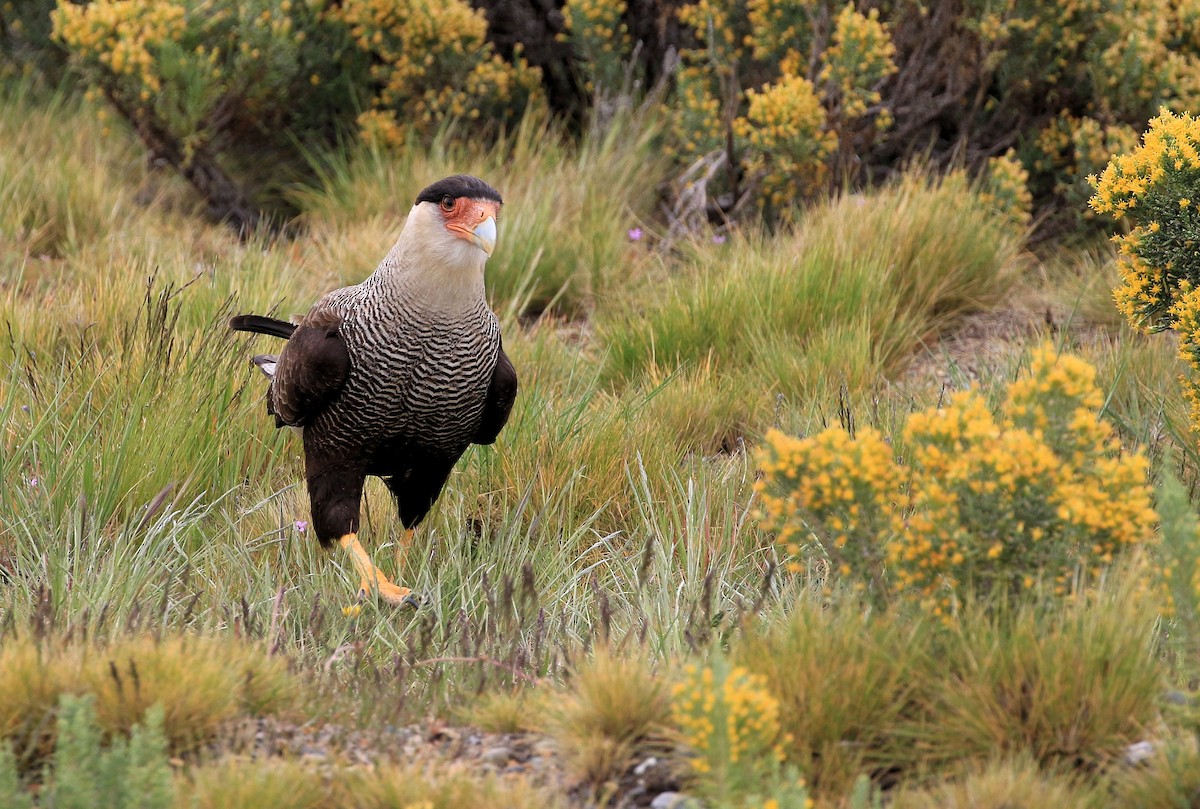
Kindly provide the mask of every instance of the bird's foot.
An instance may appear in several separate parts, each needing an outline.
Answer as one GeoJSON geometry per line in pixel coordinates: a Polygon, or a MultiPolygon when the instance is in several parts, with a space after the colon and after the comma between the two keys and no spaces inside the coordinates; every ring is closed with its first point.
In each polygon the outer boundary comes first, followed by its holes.
{"type": "Polygon", "coordinates": [[[359,596],[360,600],[368,598],[373,590],[377,592],[381,600],[396,606],[406,606],[417,608],[420,604],[419,599],[413,595],[410,588],[398,586],[380,575],[376,581],[364,579],[360,582],[359,596]]]}

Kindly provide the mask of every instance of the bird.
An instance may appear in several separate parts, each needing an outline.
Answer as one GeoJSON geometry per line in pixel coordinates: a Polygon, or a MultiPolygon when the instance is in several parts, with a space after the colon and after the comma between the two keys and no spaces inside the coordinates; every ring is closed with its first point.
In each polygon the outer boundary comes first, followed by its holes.
{"type": "Polygon", "coordinates": [[[508,420],[518,391],[517,374],[503,347],[499,321],[485,298],[484,269],[495,247],[502,197],[490,184],[476,177],[460,174],[437,180],[419,193],[392,248],[364,281],[325,293],[296,323],[247,313],[230,318],[230,329],[286,339],[279,353],[254,355],[250,361],[270,379],[266,406],[277,427],[293,427],[301,433],[312,529],[324,549],[336,542],[348,552],[360,578],[359,598],[374,592],[388,604],[419,604],[411,590],[392,581],[375,565],[359,540],[361,499],[367,475],[381,477],[395,499],[405,548],[441,493],[456,462],[471,444],[493,444],[508,420]]]}

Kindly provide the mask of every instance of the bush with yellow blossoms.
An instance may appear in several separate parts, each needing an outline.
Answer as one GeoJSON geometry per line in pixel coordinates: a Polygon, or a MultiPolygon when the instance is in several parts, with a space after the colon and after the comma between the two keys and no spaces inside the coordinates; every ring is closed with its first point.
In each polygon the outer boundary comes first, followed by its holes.
{"type": "Polygon", "coordinates": [[[565,0],[561,7],[566,32],[562,37],[571,43],[574,52],[580,59],[585,76],[585,90],[594,97],[598,93],[613,94],[622,88],[631,46],[628,29],[623,20],[627,6],[624,0],[565,0]]]}
{"type": "Polygon", "coordinates": [[[1129,221],[1132,229],[1116,238],[1122,282],[1114,294],[1117,306],[1135,328],[1150,332],[1173,329],[1179,334],[1179,353],[1192,369],[1192,376],[1183,382],[1185,394],[1189,399],[1193,429],[1200,430],[1200,256],[1200,215],[1196,210],[1200,200],[1200,120],[1188,114],[1176,114],[1164,109],[1151,123],[1140,144],[1127,153],[1113,157],[1098,178],[1091,178],[1096,192],[1089,203],[1095,211],[1129,221]]]}
{"type": "Polygon", "coordinates": [[[83,5],[61,0],[52,16],[55,38],[69,50],[71,63],[82,77],[92,97],[101,99],[137,132],[154,158],[172,165],[209,201],[213,215],[241,227],[254,227],[262,211],[290,211],[279,189],[303,176],[304,152],[330,143],[352,121],[356,72],[348,39],[324,23],[319,5],[297,0],[214,0],[204,5],[173,0],[99,0],[83,5]]]}
{"type": "Polygon", "coordinates": [[[876,9],[864,15],[851,3],[795,3],[776,0],[702,0],[679,9],[678,17],[696,39],[697,47],[683,49],[673,134],[678,156],[690,160],[733,143],[736,153],[726,157],[738,163],[749,189],[756,189],[760,205],[772,212],[825,191],[838,167],[839,145],[851,151],[861,145],[861,132],[887,128],[891,118],[880,107],[879,85],[896,70],[895,49],[876,9]],[[834,21],[828,36],[817,35],[825,19],[834,21]]]}
{"type": "Polygon", "coordinates": [[[329,3],[324,18],[346,27],[353,42],[370,63],[370,80],[376,89],[371,98],[371,110],[359,121],[361,134],[378,145],[404,146],[404,131],[410,128],[429,135],[447,120],[458,119],[484,123],[490,130],[519,119],[529,103],[540,94],[541,72],[528,66],[518,50],[511,62],[502,59],[487,40],[487,20],[483,13],[465,0],[367,0],[353,3],[329,3]]]}
{"type": "Polygon", "coordinates": [[[1064,596],[1111,564],[1123,551],[1151,542],[1156,522],[1143,454],[1122,452],[1110,426],[1099,415],[1104,400],[1095,382],[1095,370],[1084,361],[1044,345],[1033,353],[1028,376],[1012,383],[998,414],[977,391],[959,392],[940,408],[910,414],[903,435],[904,456],[900,461],[878,433],[867,428],[852,437],[838,427],[801,440],[772,431],[760,456],[764,474],[758,485],[766,520],[795,561],[813,555],[828,560],[830,574],[883,603],[895,597],[914,600],[938,615],[949,616],[965,593],[1020,595],[1032,591],[1064,596]]]}
{"type": "Polygon", "coordinates": [[[773,807],[777,809],[807,809],[812,806],[803,780],[791,769],[783,766],[783,744],[787,739],[780,727],[779,702],[770,692],[764,677],[717,656],[707,665],[688,664],[672,692],[672,721],[686,755],[694,792],[712,805],[734,807],[773,807]]]}
{"type": "Polygon", "coordinates": [[[52,16],[54,38],[65,47],[93,97],[101,99],[135,130],[153,155],[176,168],[210,204],[212,214],[243,228],[254,227],[263,212],[291,215],[287,186],[313,178],[312,155],[341,143],[346,132],[357,127],[367,137],[390,144],[402,142],[408,131],[428,136],[450,117],[487,121],[489,132],[519,117],[540,90],[540,75],[517,55],[510,63],[497,56],[486,39],[487,20],[464,0],[372,0],[360,3],[334,3],[329,0],[214,0],[200,4],[174,0],[98,0],[85,4],[60,0],[52,16]]]}

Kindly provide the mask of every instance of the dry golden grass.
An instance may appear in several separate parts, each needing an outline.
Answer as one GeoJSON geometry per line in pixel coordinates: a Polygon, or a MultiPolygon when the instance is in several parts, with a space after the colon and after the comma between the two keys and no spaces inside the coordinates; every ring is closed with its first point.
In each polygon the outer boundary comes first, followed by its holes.
{"type": "MultiPolygon", "coordinates": [[[[1048,806],[1057,809],[1097,809],[1109,805],[1099,790],[1080,785],[1078,778],[1041,771],[1034,762],[1027,758],[996,761],[974,767],[968,772],[942,785],[919,790],[900,790],[889,805],[894,809],[1043,809],[1048,806]]],[[[1121,805],[1151,809],[1151,804],[1134,802],[1121,805]]]]}
{"type": "Polygon", "coordinates": [[[285,659],[270,656],[259,647],[233,638],[179,635],[158,639],[146,636],[120,637],[105,645],[9,638],[0,649],[0,707],[0,734],[13,741],[26,760],[47,754],[53,745],[53,713],[62,694],[93,694],[98,723],[104,731],[126,733],[136,724],[143,722],[147,709],[157,704],[164,710],[164,731],[174,753],[187,751],[214,738],[223,724],[238,716],[278,713],[297,705],[300,695],[299,679],[289,671],[285,659]]]}
{"type": "Polygon", "coordinates": [[[927,685],[931,664],[929,657],[930,627],[884,615],[865,616],[850,604],[826,608],[814,603],[799,603],[787,617],[763,633],[747,633],[734,648],[734,662],[765,676],[771,691],[780,702],[780,727],[792,740],[784,746],[789,760],[800,768],[817,794],[836,795],[847,792],[859,774],[913,766],[912,754],[895,733],[904,721],[915,714],[919,690],[927,685]]]}
{"type": "Polygon", "coordinates": [[[652,670],[650,663],[638,655],[622,655],[599,648],[591,658],[582,662],[562,694],[545,698],[545,729],[557,740],[571,774],[582,783],[596,788],[624,773],[637,752],[664,748],[670,713],[669,688],[663,677],[652,670]]]}

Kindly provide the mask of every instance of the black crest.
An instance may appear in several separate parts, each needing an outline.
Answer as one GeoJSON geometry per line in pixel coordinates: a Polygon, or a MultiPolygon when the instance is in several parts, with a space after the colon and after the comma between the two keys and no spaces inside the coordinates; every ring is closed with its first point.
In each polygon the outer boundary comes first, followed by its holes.
{"type": "Polygon", "coordinates": [[[438,181],[427,187],[418,195],[416,203],[427,202],[439,203],[443,197],[448,196],[455,198],[463,197],[477,199],[487,199],[500,203],[504,202],[499,193],[487,183],[473,176],[460,174],[451,176],[438,181]]]}

